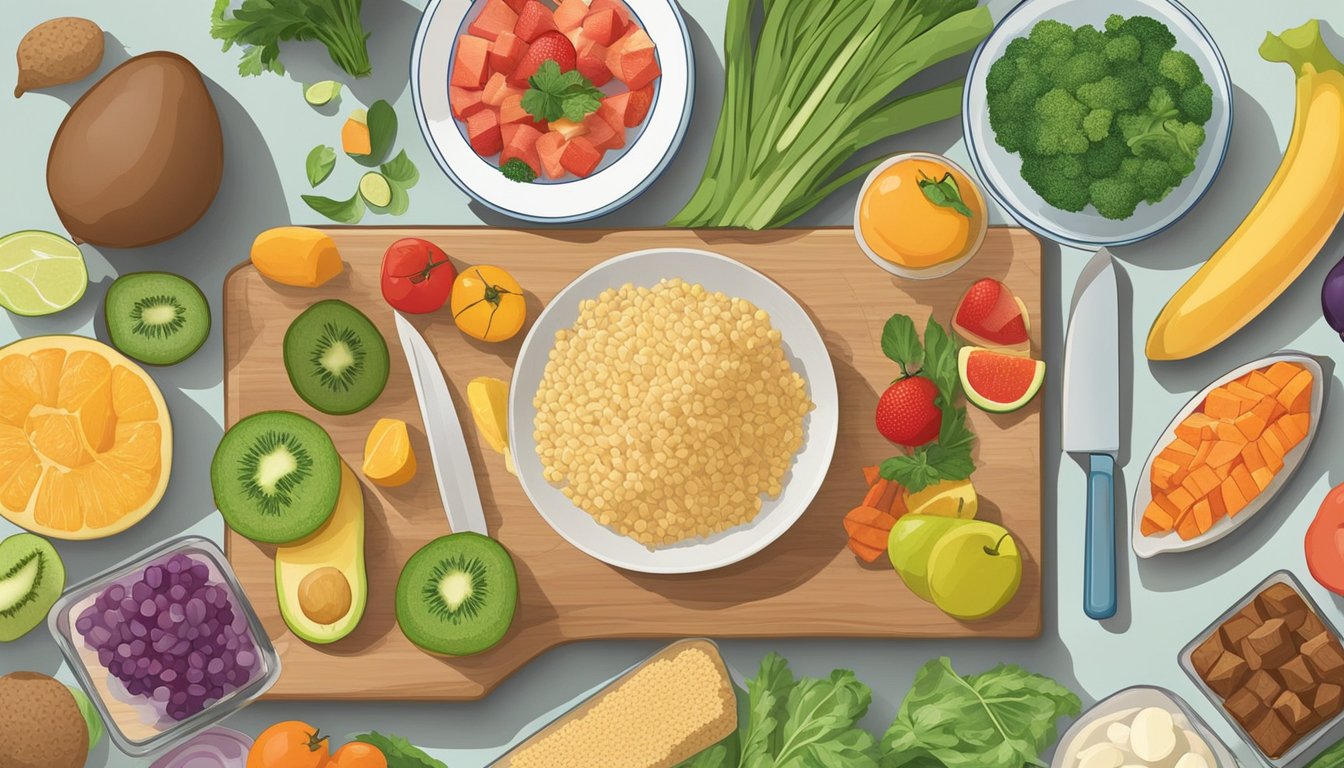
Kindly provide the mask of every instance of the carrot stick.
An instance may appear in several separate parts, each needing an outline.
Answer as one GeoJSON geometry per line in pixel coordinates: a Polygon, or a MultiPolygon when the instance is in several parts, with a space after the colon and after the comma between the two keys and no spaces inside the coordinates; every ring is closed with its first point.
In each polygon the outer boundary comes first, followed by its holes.
{"type": "Polygon", "coordinates": [[[875,465],[874,466],[864,467],[863,472],[867,486],[872,487],[880,478],[880,470],[879,466],[875,465]]]}
{"type": "Polygon", "coordinates": [[[885,512],[890,513],[891,508],[897,497],[900,487],[897,483],[889,482],[878,502],[876,508],[885,512]]]}
{"type": "Polygon", "coordinates": [[[855,555],[865,562],[871,563],[876,561],[883,554],[883,550],[870,547],[851,538],[848,542],[848,546],[855,555]]]}
{"type": "Polygon", "coordinates": [[[869,490],[863,499],[862,506],[878,508],[878,503],[890,484],[890,482],[884,478],[880,478],[869,490]]]}

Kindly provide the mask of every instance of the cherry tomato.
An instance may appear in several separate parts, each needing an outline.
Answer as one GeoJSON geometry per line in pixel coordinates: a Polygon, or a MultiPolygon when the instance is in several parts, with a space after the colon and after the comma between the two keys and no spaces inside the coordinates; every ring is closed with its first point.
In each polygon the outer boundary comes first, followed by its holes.
{"type": "Polygon", "coordinates": [[[402,312],[420,314],[436,311],[446,303],[452,290],[457,271],[445,252],[435,244],[419,238],[404,238],[391,244],[384,254],[381,272],[381,291],[388,304],[402,312]]]}
{"type": "Polygon", "coordinates": [[[375,746],[360,742],[350,742],[340,748],[333,756],[326,768],[388,768],[388,761],[382,752],[375,746]]]}
{"type": "Polygon", "coordinates": [[[318,730],[306,723],[298,721],[286,721],[274,725],[265,730],[255,741],[248,755],[246,768],[326,768],[329,760],[328,737],[320,734],[318,730]]]}
{"type": "Polygon", "coordinates": [[[492,266],[470,266],[457,277],[452,294],[451,308],[455,322],[462,332],[474,338],[489,342],[504,341],[514,336],[523,326],[526,316],[525,298],[517,281],[505,270],[492,266]]]}

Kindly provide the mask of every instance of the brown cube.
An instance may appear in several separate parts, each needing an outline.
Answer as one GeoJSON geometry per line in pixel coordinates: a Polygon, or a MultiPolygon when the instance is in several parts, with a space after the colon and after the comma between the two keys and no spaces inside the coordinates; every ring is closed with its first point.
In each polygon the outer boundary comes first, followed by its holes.
{"type": "Polygon", "coordinates": [[[1344,651],[1337,640],[1326,633],[1322,633],[1303,643],[1301,647],[1302,655],[1306,657],[1316,676],[1323,680],[1337,683],[1344,682],[1344,651]]]}
{"type": "Polygon", "coordinates": [[[1201,677],[1206,678],[1213,666],[1224,651],[1220,633],[1215,632],[1193,650],[1191,657],[1191,661],[1197,673],[1201,677]]]}
{"type": "Polygon", "coordinates": [[[1204,678],[1209,687],[1221,697],[1225,699],[1246,681],[1250,673],[1244,659],[1232,652],[1224,652],[1204,678]]]}
{"type": "Polygon", "coordinates": [[[1304,693],[1315,686],[1316,680],[1305,657],[1301,655],[1296,655],[1278,668],[1278,673],[1286,688],[1291,692],[1304,693]]]}
{"type": "Polygon", "coordinates": [[[1250,620],[1257,625],[1263,623],[1268,617],[1265,613],[1261,611],[1257,599],[1253,599],[1236,614],[1236,616],[1242,616],[1250,620]]]}
{"type": "Polygon", "coordinates": [[[1304,704],[1298,694],[1292,691],[1286,691],[1274,702],[1273,709],[1294,734],[1302,735],[1310,731],[1319,721],[1311,708],[1304,704]]]}
{"type": "Polygon", "coordinates": [[[1298,738],[1273,709],[1266,711],[1263,717],[1248,730],[1253,739],[1264,753],[1272,758],[1277,758],[1283,754],[1292,743],[1298,738]]]}
{"type": "Polygon", "coordinates": [[[1267,707],[1272,706],[1284,689],[1277,679],[1269,672],[1265,670],[1260,670],[1251,675],[1246,681],[1245,686],[1267,707]]]}
{"type": "Polygon", "coordinates": [[[1254,630],[1260,623],[1239,613],[1230,618],[1219,628],[1223,638],[1224,646],[1228,648],[1236,648],[1244,638],[1254,630]]]}
{"type": "Polygon", "coordinates": [[[1225,708],[1243,727],[1248,729],[1262,717],[1266,708],[1256,695],[1244,687],[1237,690],[1225,701],[1225,708]]]}
{"type": "Polygon", "coordinates": [[[1242,640],[1237,649],[1238,654],[1243,657],[1247,665],[1248,670],[1255,672],[1263,669],[1265,665],[1261,656],[1249,641],[1249,634],[1248,637],[1242,640]]]}
{"type": "Polygon", "coordinates": [[[1293,632],[1302,642],[1306,642],[1319,635],[1324,634],[1326,630],[1324,625],[1314,612],[1307,611],[1300,626],[1294,629],[1293,632]]]}
{"type": "Polygon", "coordinates": [[[1306,609],[1306,603],[1300,594],[1292,587],[1285,583],[1278,583],[1270,586],[1260,593],[1256,600],[1260,612],[1268,618],[1285,618],[1289,615],[1298,611],[1306,609]]]}
{"type": "MultiPolygon", "coordinates": [[[[1284,620],[1280,618],[1271,618],[1247,635],[1242,644],[1243,651],[1249,646],[1262,661],[1262,667],[1273,669],[1285,663],[1295,655],[1296,649],[1284,620]]],[[[1251,661],[1248,656],[1247,661],[1251,661]]]]}
{"type": "Polygon", "coordinates": [[[1344,706],[1344,687],[1331,683],[1322,683],[1315,691],[1314,696],[1310,699],[1314,713],[1323,720],[1329,719],[1338,713],[1344,706]]]}

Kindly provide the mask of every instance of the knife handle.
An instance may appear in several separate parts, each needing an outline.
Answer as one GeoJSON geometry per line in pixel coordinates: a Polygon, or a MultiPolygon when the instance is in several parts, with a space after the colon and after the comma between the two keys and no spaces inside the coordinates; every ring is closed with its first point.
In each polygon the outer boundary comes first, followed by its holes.
{"type": "Polygon", "coordinates": [[[1098,620],[1114,617],[1117,609],[1115,518],[1114,510],[1115,496],[1114,468],[1115,458],[1107,454],[1090,454],[1086,527],[1084,598],[1084,610],[1088,617],[1098,620]]]}

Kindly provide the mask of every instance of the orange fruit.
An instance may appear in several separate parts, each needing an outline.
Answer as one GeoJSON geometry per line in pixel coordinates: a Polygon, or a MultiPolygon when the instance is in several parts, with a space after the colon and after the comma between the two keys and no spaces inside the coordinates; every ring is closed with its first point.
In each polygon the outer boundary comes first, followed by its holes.
{"type": "Polygon", "coordinates": [[[119,533],[143,519],[161,499],[168,482],[172,457],[171,425],[166,403],[154,382],[140,367],[110,347],[92,339],[73,336],[43,336],[21,340],[0,349],[0,515],[37,534],[64,539],[96,539],[119,533]]]}

